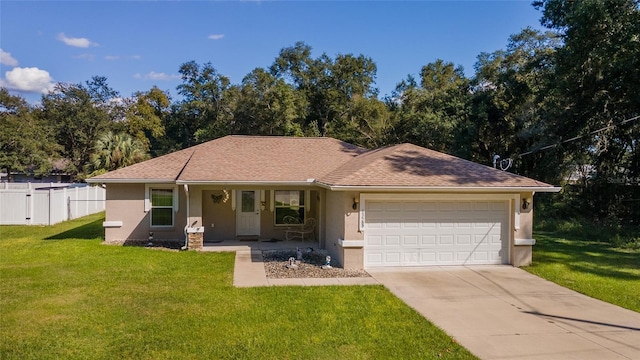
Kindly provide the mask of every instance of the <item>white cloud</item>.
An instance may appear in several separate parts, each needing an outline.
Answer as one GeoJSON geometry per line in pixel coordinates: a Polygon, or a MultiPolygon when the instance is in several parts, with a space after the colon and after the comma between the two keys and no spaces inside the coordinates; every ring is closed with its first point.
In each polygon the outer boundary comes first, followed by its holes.
{"type": "Polygon", "coordinates": [[[0,64],[14,67],[18,65],[18,61],[14,58],[13,58],[9,52],[6,52],[0,48],[0,64]]]}
{"type": "Polygon", "coordinates": [[[107,55],[103,58],[106,60],[112,61],[119,60],[139,60],[143,57],[139,55],[124,56],[114,55],[107,55]]]}
{"type": "Polygon", "coordinates": [[[6,72],[5,73],[5,80],[0,79],[0,86],[5,87],[11,90],[36,93],[46,93],[54,89],[53,80],[48,72],[35,67],[22,68],[18,67],[6,72]]]}
{"type": "Polygon", "coordinates": [[[74,38],[68,37],[63,33],[59,33],[57,39],[63,42],[67,45],[69,46],[83,48],[87,48],[91,46],[97,46],[98,44],[93,42],[86,38],[74,38]]]}
{"type": "Polygon", "coordinates": [[[208,39],[215,40],[219,40],[223,38],[224,38],[224,34],[212,34],[208,36],[208,39]]]}
{"type": "Polygon", "coordinates": [[[78,54],[80,55],[73,56],[73,58],[80,59],[88,60],[91,61],[95,60],[95,56],[94,54],[84,53],[82,54],[78,54]]]}
{"type": "Polygon", "coordinates": [[[159,73],[152,71],[148,73],[143,75],[139,73],[134,74],[133,77],[137,79],[154,80],[163,80],[161,81],[179,79],[182,77],[179,75],[172,74],[168,74],[161,72],[159,73]]]}

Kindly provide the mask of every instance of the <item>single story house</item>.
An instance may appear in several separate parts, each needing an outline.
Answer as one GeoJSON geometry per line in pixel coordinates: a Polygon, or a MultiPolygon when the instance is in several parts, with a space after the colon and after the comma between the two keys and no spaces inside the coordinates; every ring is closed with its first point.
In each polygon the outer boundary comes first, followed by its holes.
{"type": "Polygon", "coordinates": [[[317,224],[312,234],[320,247],[327,249],[334,260],[346,268],[363,268],[393,266],[496,264],[529,265],[532,257],[533,196],[535,192],[558,192],[558,187],[407,143],[370,150],[331,138],[314,138],[232,135],[207,142],[88,179],[90,183],[106,184],[105,242],[146,241],[151,231],[155,239],[186,241],[189,248],[202,248],[203,244],[246,238],[269,239],[284,239],[288,217],[304,221],[312,217],[317,224]]]}

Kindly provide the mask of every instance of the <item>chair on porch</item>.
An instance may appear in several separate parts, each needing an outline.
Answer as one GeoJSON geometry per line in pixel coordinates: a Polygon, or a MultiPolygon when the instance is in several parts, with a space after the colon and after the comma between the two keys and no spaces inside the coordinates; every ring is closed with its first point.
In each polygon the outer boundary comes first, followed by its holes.
{"type": "Polygon", "coordinates": [[[292,216],[285,216],[282,221],[289,226],[285,231],[285,239],[288,241],[299,238],[304,242],[306,237],[311,240],[315,239],[315,234],[316,220],[309,217],[305,219],[304,223],[301,223],[299,218],[292,216]]]}

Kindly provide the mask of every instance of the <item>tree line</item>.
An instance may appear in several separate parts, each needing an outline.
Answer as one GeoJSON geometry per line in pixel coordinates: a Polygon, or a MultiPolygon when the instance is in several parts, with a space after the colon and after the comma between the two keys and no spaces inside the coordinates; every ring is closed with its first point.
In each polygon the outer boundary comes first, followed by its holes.
{"type": "Polygon", "coordinates": [[[495,154],[514,160],[508,171],[556,184],[564,184],[576,171],[579,175],[563,191],[565,211],[586,211],[595,218],[638,223],[640,194],[640,38],[640,13],[638,0],[539,0],[532,5],[541,11],[545,32],[527,28],[509,38],[505,49],[478,55],[473,77],[466,77],[461,67],[441,59],[418,68],[418,75],[400,80],[392,94],[381,98],[375,85],[377,67],[373,59],[363,55],[343,54],[313,56],[311,46],[301,42],[282,49],[271,65],[254,69],[235,85],[210,63],[186,62],[179,67],[182,82],[177,88],[179,99],[156,87],[125,98],[109,86],[106,77],[96,76],[82,84],[57,84],[54,91],[42,96],[41,104],[32,107],[22,98],[0,88],[0,166],[10,171],[49,172],[52,159],[63,158],[67,164],[66,171],[79,180],[230,134],[301,136],[329,136],[368,148],[408,142],[490,165],[495,154]]]}

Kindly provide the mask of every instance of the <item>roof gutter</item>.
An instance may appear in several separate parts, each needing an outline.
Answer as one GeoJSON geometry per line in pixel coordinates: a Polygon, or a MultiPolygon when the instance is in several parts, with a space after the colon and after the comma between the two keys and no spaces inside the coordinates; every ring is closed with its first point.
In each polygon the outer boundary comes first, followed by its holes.
{"type": "Polygon", "coordinates": [[[319,184],[314,179],[308,179],[305,181],[217,181],[179,180],[174,183],[179,185],[183,184],[194,185],[200,185],[231,186],[315,186],[319,184]]]}
{"type": "Polygon", "coordinates": [[[387,191],[402,192],[429,191],[434,192],[470,192],[475,193],[491,191],[491,192],[508,193],[525,191],[540,192],[547,192],[556,193],[561,191],[562,187],[555,187],[551,186],[547,187],[535,186],[530,187],[522,186],[515,187],[496,186],[476,187],[458,186],[346,186],[338,185],[334,186],[327,184],[316,182],[318,186],[334,191],[347,191],[370,192],[389,192],[387,191]]]}
{"type": "Polygon", "coordinates": [[[174,184],[176,183],[174,179],[107,179],[92,178],[84,180],[88,183],[95,183],[99,184],[103,183],[105,184],[112,183],[133,184],[131,183],[148,184],[174,184]]]}
{"type": "Polygon", "coordinates": [[[411,192],[420,191],[443,192],[486,192],[488,191],[502,193],[525,192],[543,192],[556,193],[561,191],[562,187],[548,186],[438,186],[366,186],[358,185],[354,186],[344,185],[332,185],[320,182],[315,179],[311,178],[304,181],[220,181],[186,180],[160,179],[87,179],[87,183],[120,183],[169,184],[203,186],[225,186],[229,187],[238,186],[317,186],[334,191],[384,192],[392,191],[397,192],[411,192]]]}

